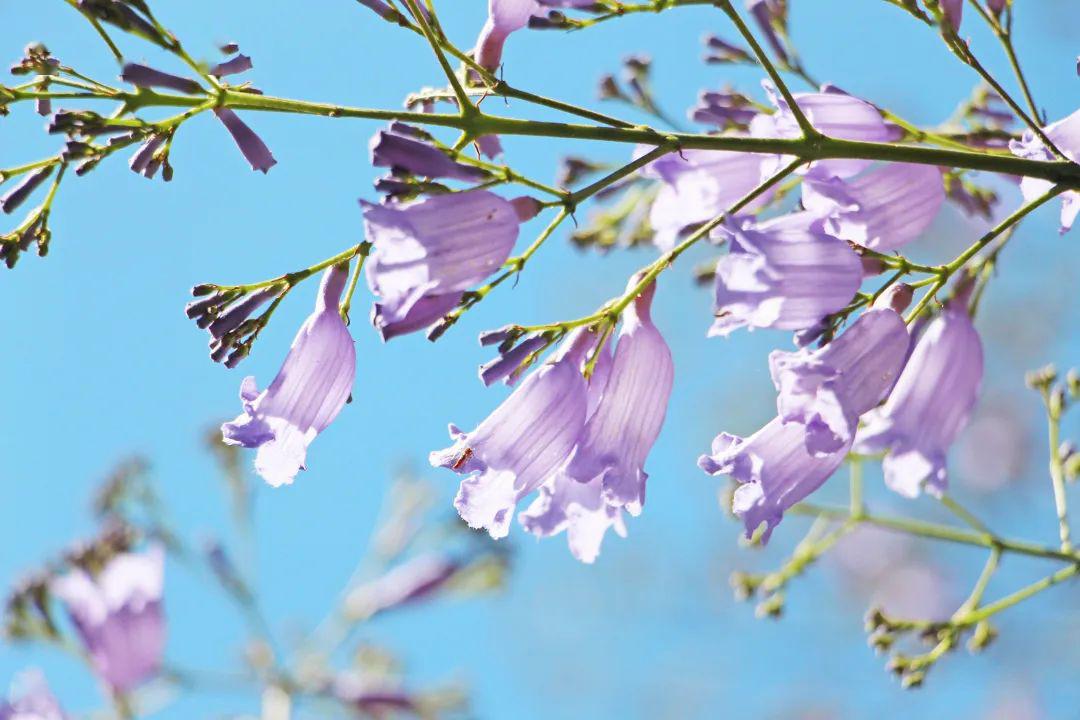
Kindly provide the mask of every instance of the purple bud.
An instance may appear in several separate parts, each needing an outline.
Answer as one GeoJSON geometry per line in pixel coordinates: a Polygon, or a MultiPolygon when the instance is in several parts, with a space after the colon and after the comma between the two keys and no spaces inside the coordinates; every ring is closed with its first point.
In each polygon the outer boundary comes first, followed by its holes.
{"type": "Polygon", "coordinates": [[[253,131],[230,109],[222,107],[212,110],[233,137],[240,150],[253,169],[266,173],[271,167],[277,163],[268,148],[258,135],[253,131]]]}
{"type": "Polygon", "coordinates": [[[520,375],[519,371],[521,366],[531,354],[543,348],[549,341],[542,335],[536,335],[526,339],[505,353],[481,366],[479,372],[480,379],[485,386],[489,386],[512,375],[520,375]]]}
{"type": "Polygon", "coordinates": [[[0,207],[4,212],[9,214],[18,208],[29,196],[53,172],[53,166],[49,165],[34,172],[29,175],[2,197],[0,197],[0,207]]]}
{"type": "Polygon", "coordinates": [[[242,300],[233,304],[218,315],[208,328],[211,335],[215,338],[221,338],[234,330],[256,310],[271,298],[276,296],[280,290],[280,286],[274,285],[259,290],[250,294],[242,300]]]}
{"type": "Polygon", "coordinates": [[[252,69],[253,65],[250,57],[239,53],[238,55],[224,62],[215,65],[209,70],[210,74],[218,77],[245,72],[252,69]]]}
{"type": "Polygon", "coordinates": [[[151,170],[155,153],[165,141],[165,135],[156,134],[150,136],[139,149],[131,158],[129,162],[129,168],[134,172],[148,178],[152,177],[157,168],[155,164],[151,170]]]}
{"type": "Polygon", "coordinates": [[[124,65],[120,76],[122,80],[141,88],[163,87],[187,94],[199,94],[204,91],[197,82],[191,79],[163,72],[141,64],[129,63],[124,65]]]}

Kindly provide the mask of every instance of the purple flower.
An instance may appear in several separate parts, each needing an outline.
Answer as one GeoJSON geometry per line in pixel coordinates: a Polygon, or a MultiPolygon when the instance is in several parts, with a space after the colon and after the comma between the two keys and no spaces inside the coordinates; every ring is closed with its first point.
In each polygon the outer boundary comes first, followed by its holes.
{"type": "Polygon", "coordinates": [[[383,0],[358,0],[359,3],[367,7],[384,19],[391,20],[397,19],[399,16],[398,12],[385,3],[383,0]]]}
{"type": "Polygon", "coordinates": [[[406,205],[379,205],[363,202],[366,237],[375,247],[365,267],[370,288],[379,298],[374,307],[372,321],[385,339],[426,326],[453,308],[461,298],[461,293],[499,269],[507,259],[519,234],[520,210],[529,203],[506,200],[488,191],[478,190],[434,196],[406,205]]]}
{"type": "Polygon", "coordinates": [[[783,63],[787,63],[789,59],[784,45],[777,32],[778,28],[782,29],[786,27],[787,21],[787,0],[747,0],[746,5],[759,27],[765,35],[767,41],[775,54],[783,63]]]}
{"type": "Polygon", "coordinates": [[[141,88],[163,87],[187,94],[199,94],[204,91],[197,82],[191,79],[171,74],[141,64],[129,63],[123,66],[120,77],[124,81],[141,88]]]}
{"type": "Polygon", "coordinates": [[[520,369],[527,358],[532,354],[544,348],[549,343],[543,335],[535,335],[520,342],[498,357],[480,367],[479,376],[484,385],[487,386],[504,379],[511,385],[516,381],[520,374],[520,369]]]}
{"type": "Polygon", "coordinates": [[[747,97],[733,91],[704,91],[699,94],[698,103],[690,112],[690,118],[696,122],[715,125],[722,129],[747,129],[750,123],[758,114],[747,97]]]}
{"type": "Polygon", "coordinates": [[[777,408],[781,422],[805,425],[806,450],[814,456],[828,455],[850,445],[861,415],[875,407],[887,396],[903,369],[910,343],[907,327],[898,313],[890,308],[868,310],[845,332],[820,349],[805,349],[795,352],[773,351],[769,358],[771,377],[778,391],[777,408]]]}
{"type": "Polygon", "coordinates": [[[766,543],[772,530],[781,520],[784,512],[819,488],[844,462],[851,443],[828,455],[814,456],[807,452],[807,428],[798,422],[786,423],[778,416],[747,439],[723,433],[713,440],[711,455],[702,455],[697,464],[710,475],[727,474],[740,484],[733,496],[733,512],[743,520],[747,538],[751,537],[762,523],[767,523],[761,540],[766,543]]]}
{"type": "Polygon", "coordinates": [[[22,205],[25,201],[53,172],[53,166],[49,165],[31,173],[18,184],[0,198],[0,209],[9,214],[22,205]]]}
{"type": "Polygon", "coordinates": [[[52,592],[63,601],[97,673],[115,692],[126,693],[155,676],[160,668],[165,642],[165,622],[162,606],[164,561],[164,550],[159,546],[153,546],[143,554],[126,553],[115,556],[94,579],[81,569],[76,569],[52,582],[52,592]]]}
{"type": "Polygon", "coordinates": [[[717,233],[730,239],[730,252],[719,260],[716,270],[716,319],[709,332],[710,336],[727,335],[739,327],[801,330],[812,327],[828,315],[838,311],[849,303],[861,285],[863,274],[860,258],[847,244],[822,230],[822,222],[808,212],[790,214],[757,224],[751,222],[731,223],[717,233]]]}
{"type": "Polygon", "coordinates": [[[241,54],[237,54],[236,56],[228,60],[213,66],[210,70],[210,74],[220,78],[227,75],[243,73],[253,68],[253,63],[249,56],[241,54]]]}
{"type": "MultiPolygon", "coordinates": [[[[643,176],[660,178],[663,183],[650,211],[650,223],[655,232],[654,242],[660,249],[667,250],[675,245],[680,234],[686,229],[714,219],[760,184],[764,178],[763,167],[769,160],[769,156],[755,154],[723,151],[686,150],[679,154],[671,154],[652,163],[643,170],[643,176]]],[[[759,208],[769,200],[771,193],[767,192],[744,209],[749,212],[759,208]]]]}
{"type": "Polygon", "coordinates": [[[486,529],[494,539],[507,536],[514,507],[521,499],[535,490],[564,463],[577,442],[585,423],[587,407],[587,385],[582,373],[582,364],[594,340],[588,332],[578,331],[568,337],[554,357],[527,376],[512,394],[472,432],[464,433],[451,423],[450,432],[454,444],[447,449],[430,453],[432,466],[447,468],[464,475],[454,506],[470,527],[486,529]]]}
{"type": "Polygon", "coordinates": [[[65,714],[46,683],[44,676],[37,670],[22,672],[14,682],[12,692],[7,701],[0,700],[0,720],[65,720],[65,714]]]}
{"type": "Polygon", "coordinates": [[[132,157],[129,162],[129,168],[134,172],[151,180],[161,164],[161,160],[155,158],[155,154],[165,141],[165,135],[159,134],[152,134],[132,157]]]}
{"type": "Polygon", "coordinates": [[[527,26],[531,16],[539,10],[536,0],[489,0],[487,21],[481,31],[475,51],[476,60],[484,68],[493,71],[500,67],[504,43],[511,33],[527,26]]]}
{"type": "Polygon", "coordinates": [[[944,183],[940,170],[934,166],[899,163],[888,163],[847,180],[836,178],[807,178],[803,185],[803,203],[808,210],[827,219],[827,229],[838,237],[880,251],[896,249],[919,237],[932,223],[945,199],[944,183]]]}
{"type": "MultiPolygon", "coordinates": [[[[1043,131],[1055,146],[1074,162],[1080,162],[1080,109],[1065,118],[1045,127],[1043,131]]],[[[1010,141],[1010,149],[1015,155],[1029,159],[1047,161],[1058,159],[1034,134],[1031,130],[1025,130],[1019,141],[1010,141]]],[[[1080,192],[1072,190],[1062,194],[1061,229],[1062,234],[1068,231],[1080,213],[1080,192]]],[[[1053,182],[1032,178],[1022,178],[1020,185],[1021,191],[1026,202],[1030,202],[1040,197],[1052,188],[1053,182]]],[[[1078,74],[1080,74],[1080,60],[1078,60],[1078,74]]]]}
{"type": "Polygon", "coordinates": [[[638,516],[644,504],[647,474],[642,467],[663,425],[674,376],[672,357],[666,343],[649,316],[655,285],[650,285],[625,312],[613,359],[602,356],[589,386],[589,398],[593,406],[575,449],[567,464],[541,487],[539,496],[518,520],[528,532],[545,538],[566,529],[571,552],[578,559],[589,564],[597,557],[606,530],[612,526],[620,536],[626,536],[622,510],[638,516]]]}
{"type": "Polygon", "coordinates": [[[430,136],[403,123],[394,122],[386,130],[381,130],[373,136],[369,145],[372,164],[377,167],[385,167],[419,176],[436,178],[446,177],[468,182],[482,181],[490,177],[486,171],[454,161],[446,153],[429,143],[430,136]]]}
{"type": "Polygon", "coordinates": [[[230,133],[242,153],[253,169],[267,173],[270,168],[277,163],[268,148],[258,135],[253,131],[230,109],[222,107],[212,110],[230,133]]]}
{"type": "Polygon", "coordinates": [[[940,5],[943,12],[945,21],[954,31],[958,31],[962,21],[964,0],[940,0],[940,5]]]}
{"type": "Polygon", "coordinates": [[[860,452],[889,452],[883,463],[886,485],[902,495],[915,498],[925,481],[928,490],[936,494],[945,490],[947,477],[945,456],[950,446],[966,425],[976,401],[983,373],[983,351],[981,342],[968,314],[962,292],[926,328],[918,339],[904,370],[885,404],[868,415],[857,436],[857,445],[860,452]]]}
{"type": "Polygon", "coordinates": [[[347,264],[328,268],[323,277],[314,311],[302,325],[278,374],[266,390],[259,394],[254,376],[244,378],[240,391],[244,412],[233,421],[222,425],[223,442],[258,449],[255,470],[273,487],[291,484],[299,470],[304,469],[308,446],[337,416],[349,398],[355,374],[355,347],[340,313],[339,302],[348,277],[347,264]]]}
{"type": "Polygon", "coordinates": [[[345,602],[346,611],[351,619],[366,620],[379,613],[404,606],[428,597],[445,587],[461,568],[461,564],[451,558],[435,555],[422,555],[401,564],[373,581],[359,586],[349,592],[345,602]]]}

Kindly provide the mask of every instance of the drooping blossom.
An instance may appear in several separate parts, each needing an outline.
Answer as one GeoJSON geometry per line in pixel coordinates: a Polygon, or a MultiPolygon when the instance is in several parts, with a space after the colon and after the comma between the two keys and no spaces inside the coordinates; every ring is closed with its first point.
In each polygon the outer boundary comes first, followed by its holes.
{"type": "Polygon", "coordinates": [[[194,80],[165,72],[143,65],[129,62],[122,67],[121,79],[137,87],[145,88],[162,87],[188,94],[199,94],[203,91],[199,84],[194,80]]]}
{"type": "MultiPolygon", "coordinates": [[[[1074,162],[1080,162],[1080,109],[1065,118],[1045,127],[1044,133],[1058,149],[1074,162]]],[[[1010,141],[1010,149],[1014,155],[1033,160],[1050,161],[1058,159],[1035,135],[1029,128],[1023,134],[1019,141],[1010,141]]],[[[1080,213],[1080,191],[1071,190],[1062,194],[1061,227],[1062,235],[1069,230],[1080,213]]],[[[1020,186],[1025,202],[1033,202],[1051,189],[1054,184],[1049,181],[1026,177],[1021,180],[1020,186]]],[[[1078,60],[1078,74],[1080,74],[1080,60],[1078,60]]]]}
{"type": "MultiPolygon", "coordinates": [[[[895,130],[885,122],[880,112],[873,105],[831,86],[825,86],[820,93],[794,93],[795,102],[814,128],[827,136],[839,139],[873,142],[885,142],[895,138],[895,130]]],[[[754,137],[797,138],[803,134],[787,102],[767,79],[762,84],[776,111],[771,114],[760,113],[751,123],[750,132],[754,137]]],[[[810,177],[851,177],[868,166],[870,161],[854,159],[830,159],[812,163],[805,172],[810,177]]]]}
{"type": "Polygon", "coordinates": [[[501,64],[504,44],[510,34],[527,26],[531,16],[540,10],[536,0],[488,0],[488,18],[480,33],[475,50],[476,61],[485,68],[494,72],[501,64]]]}
{"type": "Polygon", "coordinates": [[[537,499],[518,518],[523,527],[537,536],[546,537],[566,530],[571,553],[579,560],[590,563],[597,557],[606,530],[611,527],[622,537],[626,532],[622,511],[638,516],[644,504],[647,475],[644,465],[663,424],[674,377],[673,362],[669,348],[651,319],[650,311],[655,285],[650,285],[623,314],[622,325],[610,366],[605,355],[590,381],[589,396],[593,407],[569,462],[542,485],[537,499]]]}
{"type": "Polygon", "coordinates": [[[739,483],[733,498],[733,512],[741,518],[749,539],[763,522],[766,526],[761,539],[766,543],[772,531],[781,520],[785,511],[818,489],[844,462],[851,443],[829,454],[814,456],[807,451],[807,427],[797,422],[786,423],[778,416],[747,439],[723,432],[714,439],[710,454],[701,456],[697,464],[710,475],[727,474],[739,483]]]}
{"type": "Polygon", "coordinates": [[[960,293],[922,332],[895,387],[884,405],[868,414],[857,436],[857,447],[861,453],[888,452],[883,462],[886,485],[907,498],[917,496],[924,484],[930,493],[943,493],[947,483],[946,456],[948,449],[966,425],[976,402],[983,373],[983,347],[967,311],[964,293],[960,293]]]}
{"type": "Polygon", "coordinates": [[[227,444],[258,449],[254,468],[273,487],[292,483],[298,471],[306,467],[307,446],[337,417],[349,397],[355,374],[355,349],[353,341],[340,314],[339,302],[348,277],[348,265],[338,265],[327,269],[323,276],[314,311],[303,323],[278,374],[266,390],[259,393],[254,376],[247,376],[241,384],[240,395],[244,412],[234,420],[222,425],[223,441],[227,444]]]}
{"type": "Polygon", "coordinates": [[[451,557],[434,554],[429,554],[416,557],[396,567],[374,580],[359,586],[349,592],[345,601],[345,609],[351,619],[366,620],[379,613],[398,608],[428,597],[444,588],[461,568],[461,563],[451,557]]]}
{"type": "Polygon", "coordinates": [[[59,703],[48,686],[43,675],[39,671],[33,670],[24,672],[17,676],[7,700],[0,700],[0,720],[65,720],[66,716],[59,703]]]}
{"type": "Polygon", "coordinates": [[[537,211],[536,202],[529,197],[508,201],[484,189],[434,196],[410,204],[380,205],[363,202],[366,237],[374,246],[365,268],[369,287],[379,297],[373,308],[372,323],[385,339],[426,327],[457,305],[462,293],[500,268],[509,256],[519,233],[519,224],[537,211]]]}
{"type": "Polygon", "coordinates": [[[222,123],[232,136],[238,147],[253,169],[265,173],[277,162],[262,139],[230,109],[225,107],[218,107],[213,110],[215,115],[222,123]]]}
{"type": "Polygon", "coordinates": [[[726,335],[740,327],[803,330],[814,326],[826,316],[843,308],[852,300],[863,279],[862,265],[859,257],[848,244],[826,233],[822,221],[809,213],[794,213],[759,223],[749,221],[730,223],[718,230],[717,235],[729,239],[730,252],[718,261],[716,269],[716,319],[709,332],[709,336],[726,335]]]}
{"type": "Polygon", "coordinates": [[[403,123],[393,122],[387,128],[378,132],[372,137],[369,147],[372,164],[377,167],[384,167],[418,176],[440,178],[444,177],[469,182],[483,181],[490,176],[486,171],[454,161],[448,155],[431,143],[431,136],[425,132],[403,123]]]}
{"type": "Polygon", "coordinates": [[[773,351],[769,358],[771,377],[778,391],[777,408],[782,423],[799,423],[805,427],[807,451],[816,456],[827,455],[851,445],[860,416],[878,405],[897,381],[907,357],[910,341],[904,319],[892,308],[884,307],[866,311],[843,333],[820,349],[805,348],[796,352],[773,351]]]}
{"type": "Polygon", "coordinates": [[[916,239],[930,226],[945,200],[944,182],[940,170],[933,166],[902,163],[888,163],[848,179],[808,177],[803,184],[803,203],[808,210],[827,220],[827,230],[838,237],[878,251],[886,251],[896,249],[916,239]]]}
{"type": "Polygon", "coordinates": [[[165,642],[165,622],[162,604],[164,564],[164,549],[155,545],[143,553],[124,553],[114,556],[95,578],[79,568],[53,581],[51,591],[64,603],[96,672],[105,683],[116,692],[127,693],[155,676],[160,669],[165,642]]]}
{"type": "Polygon", "coordinates": [[[595,339],[589,333],[579,330],[568,336],[554,356],[527,376],[508,398],[470,433],[450,424],[452,447],[430,453],[430,463],[436,467],[444,467],[464,476],[454,506],[470,527],[486,529],[493,538],[505,537],[508,533],[515,506],[523,498],[534,491],[564,463],[577,442],[586,421],[587,403],[587,385],[581,367],[595,339]]]}
{"type": "MultiPolygon", "coordinates": [[[[650,223],[655,232],[654,243],[662,250],[672,249],[683,231],[717,217],[759,185],[765,177],[763,167],[770,160],[768,155],[725,151],[685,150],[662,157],[642,170],[643,175],[660,179],[662,184],[650,210],[650,223]]],[[[743,210],[749,212],[761,207],[772,195],[766,192],[743,210]]]]}

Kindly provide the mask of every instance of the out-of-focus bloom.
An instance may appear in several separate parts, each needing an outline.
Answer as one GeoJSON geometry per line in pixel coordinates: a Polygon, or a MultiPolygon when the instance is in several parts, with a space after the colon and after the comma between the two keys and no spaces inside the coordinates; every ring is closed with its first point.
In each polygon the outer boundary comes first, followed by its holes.
{"type": "Polygon", "coordinates": [[[17,676],[11,693],[7,701],[0,700],[0,720],[65,720],[65,714],[46,683],[44,676],[38,671],[26,671],[17,676]]]}
{"type": "Polygon", "coordinates": [[[308,445],[338,416],[350,395],[355,373],[355,349],[353,341],[340,314],[339,302],[348,277],[348,267],[339,265],[327,269],[323,277],[314,311],[303,323],[278,374],[268,388],[260,393],[252,376],[245,377],[240,392],[244,412],[233,421],[222,425],[223,442],[258,449],[254,468],[273,487],[292,483],[298,471],[304,469],[308,445]]]}
{"type": "Polygon", "coordinates": [[[776,56],[786,64],[789,60],[785,47],[777,30],[786,30],[787,22],[787,0],[747,0],[746,5],[776,56]]]}
{"type": "Polygon", "coordinates": [[[366,236],[374,248],[365,268],[369,287],[380,298],[374,305],[372,322],[385,340],[429,325],[455,306],[464,291],[499,269],[509,256],[519,232],[519,223],[536,212],[535,201],[525,198],[508,201],[488,191],[478,190],[434,196],[406,205],[379,205],[363,202],[366,236]]]}
{"type": "Polygon", "coordinates": [[[742,48],[732,44],[715,35],[709,35],[703,40],[707,50],[705,62],[716,64],[739,63],[751,63],[755,62],[749,52],[742,48]]]}
{"type": "Polygon", "coordinates": [[[400,122],[393,122],[387,129],[381,130],[372,137],[369,147],[372,164],[377,167],[385,167],[419,176],[430,177],[446,177],[468,182],[482,181],[490,176],[486,171],[454,161],[445,153],[430,143],[430,137],[427,133],[400,122]]]}
{"type": "Polygon", "coordinates": [[[917,238],[929,227],[938,213],[945,199],[944,184],[940,170],[934,166],[899,163],[889,163],[846,180],[835,178],[822,179],[808,178],[803,185],[803,203],[808,210],[827,219],[827,229],[838,237],[880,251],[896,249],[917,238]]]}
{"type": "Polygon", "coordinates": [[[993,14],[997,17],[1003,11],[1006,5],[1008,0],[987,0],[987,4],[993,14]]]}
{"type": "Polygon", "coordinates": [[[455,443],[447,449],[430,453],[432,466],[447,468],[464,475],[454,506],[470,527],[486,529],[494,539],[507,536],[515,505],[524,497],[535,490],[565,462],[578,440],[586,420],[586,381],[582,374],[582,365],[594,340],[590,334],[579,330],[568,337],[554,357],[527,376],[512,394],[473,431],[467,433],[450,424],[450,433],[455,443]]]}
{"type": "Polygon", "coordinates": [[[76,569],[53,581],[52,592],[63,601],[97,673],[114,690],[125,694],[153,677],[160,669],[165,642],[165,622],[162,605],[164,564],[164,549],[154,545],[143,554],[124,553],[114,556],[96,578],[91,578],[84,570],[76,569]]]}
{"type": "Polygon", "coordinates": [[[696,122],[714,125],[722,129],[735,129],[744,130],[748,128],[749,124],[757,114],[757,110],[753,107],[749,99],[738,92],[726,91],[704,91],[699,94],[698,103],[689,113],[690,118],[696,122]]]}
{"type": "Polygon", "coordinates": [[[399,17],[399,13],[382,0],[358,0],[359,3],[367,7],[384,19],[391,20],[399,17]]]}
{"type": "Polygon", "coordinates": [[[345,602],[346,611],[350,618],[358,620],[368,619],[378,613],[401,607],[428,597],[442,589],[461,567],[460,563],[451,558],[438,555],[421,555],[398,566],[375,580],[357,587],[349,592],[345,602]]]}
{"type": "Polygon", "coordinates": [[[781,520],[785,511],[805,498],[821,486],[844,462],[850,443],[827,455],[815,456],[807,452],[807,427],[797,422],[785,423],[778,416],[747,439],[723,433],[714,438],[710,455],[702,455],[698,464],[706,472],[713,475],[727,474],[739,483],[733,498],[733,512],[743,520],[747,538],[751,537],[762,523],[767,523],[761,539],[766,543],[772,530],[781,520]]]}
{"type": "Polygon", "coordinates": [[[851,445],[860,416],[873,408],[887,396],[903,369],[910,343],[907,327],[898,313],[889,307],[868,310],[847,330],[822,348],[813,350],[807,348],[796,352],[773,351],[769,356],[770,372],[778,393],[777,405],[779,418],[786,423],[799,423],[806,427],[807,451],[816,456],[829,454],[851,445]]]}
{"type": "MultiPolygon", "coordinates": [[[[1044,132],[1055,146],[1074,162],[1080,162],[1080,109],[1067,117],[1044,128],[1044,132]]],[[[1029,159],[1047,161],[1058,159],[1029,129],[1024,131],[1020,141],[1010,141],[1010,149],[1015,155],[1029,159]]],[[[1070,229],[1080,212],[1080,191],[1068,191],[1062,194],[1061,232],[1065,233],[1070,229]]],[[[1052,188],[1053,182],[1032,178],[1023,178],[1020,183],[1021,191],[1026,202],[1030,202],[1040,197],[1052,188]]],[[[1078,74],[1080,74],[1080,60],[1078,60],[1078,74]]]]}
{"type": "Polygon", "coordinates": [[[946,452],[966,424],[977,399],[983,372],[983,347],[966,309],[966,302],[954,300],[926,328],[918,339],[905,368],[885,404],[867,415],[864,426],[857,433],[857,446],[860,452],[872,453],[887,451],[883,466],[886,484],[901,495],[915,498],[925,482],[929,492],[940,493],[946,488],[946,452]]]}
{"type": "Polygon", "coordinates": [[[863,274],[861,260],[848,244],[826,233],[822,221],[811,214],[803,212],[786,215],[757,224],[748,221],[741,224],[730,223],[717,234],[730,240],[730,252],[718,261],[716,268],[716,319],[709,332],[710,336],[727,335],[739,327],[802,330],[812,327],[826,316],[845,307],[861,285],[863,274]]]}
{"type": "Polygon", "coordinates": [[[400,687],[398,683],[388,678],[373,674],[354,672],[341,673],[333,680],[332,691],[334,696],[343,702],[349,704],[364,716],[376,718],[396,717],[403,713],[407,716],[418,716],[421,706],[420,701],[415,695],[400,687]]]}
{"type": "MultiPolygon", "coordinates": [[[[759,185],[764,178],[763,167],[769,160],[769,156],[747,153],[720,151],[686,150],[681,153],[667,155],[643,169],[643,176],[660,178],[663,183],[650,211],[650,223],[655,232],[654,242],[660,249],[667,250],[675,245],[681,232],[688,228],[714,219],[759,185]]],[[[752,211],[760,207],[772,196],[767,192],[743,210],[752,211]]]]}
{"type": "Polygon", "coordinates": [[[197,94],[203,92],[199,84],[194,80],[171,74],[141,64],[129,63],[122,67],[121,79],[131,84],[142,88],[163,87],[187,94],[197,94]]]}
{"type": "MultiPolygon", "coordinates": [[[[871,104],[834,88],[827,87],[820,93],[794,93],[794,100],[815,129],[830,137],[841,139],[872,142],[884,142],[894,138],[896,131],[885,122],[880,112],[871,104]]],[[[750,125],[751,134],[756,137],[797,138],[803,134],[787,102],[767,79],[762,84],[777,112],[771,114],[759,114],[750,125]]],[[[810,177],[852,177],[870,164],[867,160],[834,159],[814,162],[806,172],[810,177]]]]}
{"type": "Polygon", "coordinates": [[[605,366],[602,372],[607,378],[595,373],[588,389],[595,408],[589,416],[573,454],[565,466],[542,486],[538,497],[518,519],[528,532],[544,537],[566,530],[572,555],[584,562],[593,562],[598,554],[606,530],[610,527],[624,537],[623,509],[637,517],[644,503],[647,475],[643,466],[658,436],[664,420],[674,376],[673,363],[669,348],[649,316],[654,288],[653,284],[636,299],[623,315],[623,323],[609,371],[605,366]]]}
{"type": "Polygon", "coordinates": [[[231,134],[238,147],[253,169],[266,173],[277,162],[261,138],[248,126],[229,108],[221,107],[214,108],[213,112],[231,134]]]}
{"type": "Polygon", "coordinates": [[[499,67],[502,61],[503,48],[506,40],[511,33],[527,26],[532,15],[540,10],[536,0],[489,0],[487,21],[482,29],[476,45],[475,56],[478,63],[486,69],[493,71],[499,67]]]}
{"type": "Polygon", "coordinates": [[[1031,435],[1031,430],[1009,405],[1004,403],[996,407],[987,408],[984,402],[973,416],[968,427],[957,443],[956,460],[957,473],[965,488],[982,493],[996,492],[1009,484],[1024,478],[1032,448],[1038,447],[1031,435]]]}

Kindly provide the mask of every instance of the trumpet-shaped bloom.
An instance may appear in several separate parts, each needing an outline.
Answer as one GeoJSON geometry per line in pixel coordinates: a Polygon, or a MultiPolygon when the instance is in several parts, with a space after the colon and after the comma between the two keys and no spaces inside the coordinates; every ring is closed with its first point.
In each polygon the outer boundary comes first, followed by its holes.
{"type": "Polygon", "coordinates": [[[0,700],[0,720],[65,720],[65,715],[58,701],[49,688],[43,675],[37,671],[27,671],[17,676],[11,695],[7,701],[0,700]]]}
{"type": "Polygon", "coordinates": [[[803,202],[808,210],[826,219],[826,228],[838,237],[881,252],[896,249],[916,239],[930,226],[945,200],[944,184],[940,170],[934,166],[899,163],[889,163],[847,180],[836,178],[820,179],[808,178],[803,185],[803,202]]]}
{"type": "Polygon", "coordinates": [[[373,166],[401,170],[418,176],[451,178],[467,182],[481,181],[490,177],[486,171],[457,162],[430,142],[430,136],[426,133],[403,123],[393,122],[388,128],[375,133],[368,145],[373,166]]]}
{"type": "Polygon", "coordinates": [[[730,252],[720,259],[716,268],[716,319],[708,335],[727,335],[739,327],[767,327],[788,330],[802,330],[812,327],[826,316],[843,308],[850,302],[862,281],[863,273],[860,259],[848,244],[826,233],[820,220],[807,212],[790,214],[761,223],[730,224],[717,233],[730,239],[730,252]]]}
{"type": "Polygon", "coordinates": [[[949,447],[966,425],[977,399],[983,372],[983,347],[966,309],[966,303],[954,301],[925,328],[918,340],[903,372],[885,404],[868,415],[857,436],[857,446],[861,452],[889,452],[883,463],[886,485],[906,497],[916,497],[925,483],[929,492],[939,493],[945,489],[947,478],[945,457],[949,447]]]}
{"type": "Polygon", "coordinates": [[[829,454],[816,456],[807,452],[807,428],[799,422],[786,423],[778,416],[747,439],[723,433],[713,440],[711,454],[701,456],[698,465],[710,475],[727,474],[740,484],[733,497],[733,511],[743,520],[747,538],[751,537],[763,522],[767,525],[761,539],[766,543],[772,531],[781,520],[785,511],[805,498],[821,486],[844,462],[850,443],[829,454]]]}
{"type": "Polygon", "coordinates": [[[52,592],[63,601],[97,673],[116,692],[128,692],[155,676],[160,668],[165,642],[165,621],[162,606],[164,561],[164,551],[159,545],[142,554],[120,554],[111,559],[98,576],[93,578],[81,569],[76,569],[52,582],[52,592]]]}
{"type": "Polygon", "coordinates": [[[567,338],[555,357],[528,375],[508,398],[473,431],[466,433],[451,424],[450,431],[454,444],[447,449],[430,453],[432,466],[447,468],[464,475],[455,502],[459,514],[472,528],[485,528],[494,539],[507,536],[515,505],[524,497],[535,490],[564,463],[577,442],[586,420],[586,381],[582,374],[582,365],[592,341],[588,333],[580,331],[567,338]]]}
{"type": "MultiPolygon", "coordinates": [[[[1067,117],[1044,128],[1044,132],[1054,145],[1074,162],[1080,162],[1080,109],[1067,117]]],[[[1031,131],[1026,129],[1020,141],[1010,141],[1010,150],[1016,155],[1029,159],[1048,161],[1058,159],[1031,131]]],[[[1061,233],[1067,232],[1072,226],[1080,212],[1080,191],[1068,191],[1062,194],[1061,233]]],[[[1040,197],[1052,188],[1052,182],[1033,178],[1022,178],[1020,185],[1024,200],[1030,202],[1040,197]]]]}
{"type": "Polygon", "coordinates": [[[481,31],[475,51],[476,60],[483,67],[489,70],[496,70],[501,64],[504,45],[510,34],[528,25],[530,17],[540,9],[536,0],[489,0],[487,21],[481,31]]]}
{"type": "Polygon", "coordinates": [[[778,414],[783,423],[798,423],[804,426],[808,453],[817,456],[831,454],[851,444],[860,416],[873,408],[884,399],[897,380],[907,357],[910,341],[905,323],[898,313],[888,308],[868,310],[845,332],[819,350],[804,349],[797,352],[773,351],[769,358],[771,375],[778,392],[778,414]]]}
{"type": "Polygon", "coordinates": [[[518,236],[520,222],[532,206],[528,198],[509,201],[487,191],[479,190],[435,196],[407,205],[379,205],[363,202],[366,235],[374,249],[365,266],[369,287],[379,298],[373,310],[373,323],[385,339],[429,324],[456,305],[461,293],[500,268],[508,257],[518,236]]]}
{"type": "Polygon", "coordinates": [[[314,311],[302,325],[278,374],[266,390],[259,392],[254,377],[244,378],[240,393],[244,412],[233,421],[222,425],[223,441],[228,444],[258,449],[255,462],[256,471],[273,487],[292,483],[298,471],[305,468],[307,447],[338,415],[350,395],[355,373],[355,346],[340,313],[339,302],[348,277],[347,266],[334,266],[327,269],[323,277],[314,311]]]}

